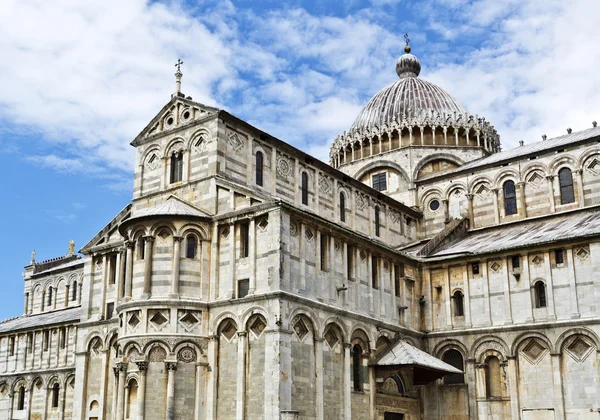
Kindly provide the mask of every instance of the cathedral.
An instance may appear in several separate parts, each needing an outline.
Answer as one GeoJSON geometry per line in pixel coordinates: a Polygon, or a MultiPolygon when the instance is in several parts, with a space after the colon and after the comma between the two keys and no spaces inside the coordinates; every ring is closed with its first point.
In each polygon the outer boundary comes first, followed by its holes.
{"type": "Polygon", "coordinates": [[[373,96],[346,131],[333,139],[329,165],[223,110],[193,101],[181,92],[182,72],[177,68],[175,94],[131,143],[136,150],[132,200],[77,252],[72,242],[66,255],[44,261],[32,257],[24,272],[24,314],[0,323],[0,419],[63,420],[337,419],[368,420],[564,420],[600,420],[600,130],[595,121],[587,128],[502,151],[499,135],[489,121],[469,111],[444,89],[419,77],[421,64],[408,45],[396,63],[397,79],[373,96]]]}

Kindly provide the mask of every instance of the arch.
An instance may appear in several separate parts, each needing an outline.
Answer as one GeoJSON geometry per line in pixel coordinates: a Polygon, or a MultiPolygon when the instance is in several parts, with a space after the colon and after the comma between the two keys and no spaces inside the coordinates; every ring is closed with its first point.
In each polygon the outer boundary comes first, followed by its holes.
{"type": "Polygon", "coordinates": [[[544,281],[540,279],[535,281],[533,289],[534,289],[534,302],[536,308],[540,308],[547,307],[546,285],[544,281]]]}
{"type": "Polygon", "coordinates": [[[50,387],[49,385],[49,392],[51,389],[51,408],[58,408],[59,406],[59,402],[60,392],[61,386],[59,381],[57,381],[50,387]]]}
{"type": "Polygon", "coordinates": [[[364,375],[362,367],[362,363],[363,353],[365,349],[360,343],[354,343],[351,348],[353,385],[353,391],[362,391],[363,389],[364,375]]]}
{"type": "Polygon", "coordinates": [[[45,382],[43,377],[41,376],[36,376],[31,382],[28,390],[30,391],[28,392],[33,392],[33,388],[34,386],[37,387],[44,388],[45,386],[45,382]]]}
{"type": "Polygon", "coordinates": [[[600,147],[594,146],[592,146],[584,151],[579,157],[577,161],[577,167],[584,169],[587,160],[597,155],[600,155],[600,147]]]}
{"type": "Polygon", "coordinates": [[[126,376],[125,383],[125,387],[128,387],[130,382],[133,381],[137,382],[136,383],[136,387],[139,383],[139,375],[135,372],[131,372],[126,376]]]}
{"type": "Polygon", "coordinates": [[[467,348],[464,343],[458,340],[452,339],[445,339],[436,344],[433,349],[432,354],[436,357],[441,359],[443,353],[450,349],[455,349],[461,352],[464,358],[468,358],[469,353],[467,348]]]}
{"type": "Polygon", "coordinates": [[[389,160],[376,160],[376,161],[369,163],[357,171],[354,176],[355,179],[360,179],[367,174],[377,169],[391,168],[397,171],[404,177],[407,182],[411,182],[411,179],[405,170],[401,166],[394,162],[389,160]]]}
{"type": "Polygon", "coordinates": [[[436,187],[429,187],[428,189],[421,193],[420,199],[421,207],[422,208],[424,208],[426,203],[430,198],[430,197],[435,198],[443,199],[444,195],[443,191],[440,188],[436,187]]]}
{"type": "Polygon", "coordinates": [[[442,361],[460,370],[464,373],[456,373],[445,376],[443,381],[445,385],[456,384],[462,384],[465,382],[464,377],[465,368],[464,365],[464,354],[458,350],[454,348],[448,348],[442,355],[442,361]]]}
{"type": "Polygon", "coordinates": [[[182,152],[186,150],[185,144],[185,140],[181,137],[175,137],[168,142],[165,148],[165,152],[163,156],[164,158],[168,158],[174,153],[182,152]]]}
{"type": "Polygon", "coordinates": [[[543,176],[549,175],[548,174],[548,166],[543,163],[538,161],[536,162],[532,162],[526,165],[522,168],[521,169],[521,179],[526,181],[530,174],[536,171],[538,171],[542,172],[543,176]]]}
{"type": "Polygon", "coordinates": [[[141,163],[144,164],[146,163],[151,154],[156,154],[156,156],[160,158],[164,156],[164,153],[161,148],[159,144],[153,143],[155,144],[151,144],[145,148],[141,155],[142,156],[141,163]]]}
{"type": "Polygon", "coordinates": [[[412,181],[417,180],[418,174],[421,169],[427,164],[439,160],[445,160],[455,164],[460,167],[464,164],[464,161],[457,157],[451,154],[445,153],[436,153],[422,159],[422,160],[418,162],[413,171],[413,176],[412,181]]]}
{"type": "Polygon", "coordinates": [[[16,392],[17,388],[18,387],[22,386],[30,391],[36,379],[40,379],[42,378],[38,376],[31,381],[31,384],[28,385],[26,379],[22,377],[17,378],[12,384],[11,383],[10,389],[12,393],[16,392]]]}
{"type": "Polygon", "coordinates": [[[493,183],[492,179],[489,176],[485,175],[478,175],[468,181],[468,192],[471,194],[475,194],[476,189],[479,185],[483,183],[487,184],[486,187],[491,189],[492,187],[491,186],[493,183]]]}
{"type": "Polygon", "coordinates": [[[266,310],[262,307],[257,305],[254,305],[245,310],[241,317],[241,324],[245,330],[250,318],[254,315],[258,314],[262,315],[266,322],[268,319],[268,314],[266,310]]]}
{"type": "Polygon", "coordinates": [[[129,354],[133,348],[136,350],[138,354],[143,354],[142,348],[140,344],[134,341],[130,341],[121,346],[123,350],[123,355],[129,358],[129,354]]]}
{"type": "Polygon", "coordinates": [[[304,307],[298,307],[293,310],[289,315],[288,320],[290,323],[290,328],[294,323],[297,317],[303,316],[309,320],[312,324],[315,335],[319,331],[321,331],[321,327],[318,316],[314,312],[313,310],[307,307],[303,308],[304,307]]]}
{"type": "Polygon", "coordinates": [[[194,233],[189,232],[183,237],[185,241],[184,250],[184,258],[192,259],[196,259],[198,256],[198,249],[199,241],[197,235],[194,233]]]}
{"type": "Polygon", "coordinates": [[[330,321],[332,322],[328,322],[324,323],[324,327],[322,332],[319,336],[324,337],[330,329],[337,335],[338,335],[342,343],[346,341],[347,336],[342,328],[339,323],[338,323],[334,321],[330,321]]]}
{"type": "Polygon", "coordinates": [[[512,344],[511,351],[511,355],[516,357],[522,345],[532,338],[536,338],[544,343],[551,353],[555,352],[554,347],[549,339],[545,334],[537,332],[532,331],[528,331],[523,333],[516,337],[512,344]]]}
{"type": "Polygon", "coordinates": [[[48,389],[52,388],[56,382],[60,386],[62,382],[59,376],[55,374],[56,375],[53,375],[47,380],[46,385],[48,389]]]}
{"type": "Polygon", "coordinates": [[[502,188],[502,184],[507,180],[510,179],[517,183],[518,183],[520,179],[519,177],[520,175],[517,169],[505,167],[494,177],[493,183],[493,187],[498,189],[502,188]]]}
{"type": "Polygon", "coordinates": [[[569,155],[561,154],[553,159],[548,166],[550,174],[551,175],[557,176],[560,168],[564,166],[568,167],[573,171],[578,169],[577,160],[573,156],[569,155]]]}
{"type": "Polygon", "coordinates": [[[600,349],[600,339],[595,332],[584,327],[575,327],[567,330],[560,335],[557,339],[554,348],[561,352],[562,352],[564,346],[572,337],[577,336],[584,336],[590,339],[595,345],[597,349],[600,349]]]}
{"type": "Polygon", "coordinates": [[[443,196],[446,200],[449,200],[452,193],[453,193],[457,190],[462,190],[464,194],[466,194],[468,190],[467,186],[465,183],[461,182],[454,182],[450,184],[449,184],[446,189],[443,196]]]}
{"type": "Polygon", "coordinates": [[[240,324],[240,321],[237,315],[231,311],[228,310],[223,312],[216,316],[212,323],[212,330],[214,334],[218,334],[217,333],[223,322],[229,319],[235,324],[237,329],[240,324]]]}
{"type": "Polygon", "coordinates": [[[501,367],[501,362],[497,355],[492,354],[487,356],[485,360],[485,374],[486,396],[488,398],[497,398],[503,396],[503,389],[501,367]]]}
{"type": "Polygon", "coordinates": [[[182,237],[188,234],[188,233],[192,233],[197,235],[199,240],[202,241],[209,240],[210,236],[207,233],[205,228],[195,223],[191,222],[192,223],[187,223],[182,226],[177,230],[176,235],[182,237]]]}
{"type": "Polygon", "coordinates": [[[149,235],[152,236],[157,236],[161,231],[165,229],[169,231],[170,236],[175,236],[177,230],[174,224],[170,222],[162,220],[158,222],[157,222],[150,227],[149,231],[149,235]]]}
{"type": "Polygon", "coordinates": [[[207,144],[212,141],[212,136],[209,130],[203,127],[195,131],[189,138],[187,142],[186,149],[187,150],[191,150],[194,145],[199,138],[203,136],[204,136],[204,140],[207,144]]]}
{"type": "Polygon", "coordinates": [[[98,331],[93,331],[88,334],[88,335],[85,340],[85,345],[86,351],[88,351],[89,352],[91,348],[91,344],[93,344],[94,340],[97,339],[99,340],[101,345],[103,345],[104,340],[103,340],[101,335],[98,331]]]}
{"type": "Polygon", "coordinates": [[[459,289],[454,291],[452,295],[453,301],[453,315],[456,317],[465,315],[464,310],[464,294],[462,290],[459,289]]]}
{"type": "Polygon", "coordinates": [[[501,354],[504,362],[509,354],[509,348],[505,342],[500,338],[496,336],[490,335],[485,336],[481,337],[475,341],[472,347],[472,352],[470,358],[477,360],[481,360],[484,354],[490,350],[494,350],[501,354]]]}
{"type": "Polygon", "coordinates": [[[361,344],[364,351],[369,351],[371,347],[371,341],[368,335],[362,327],[356,327],[352,330],[351,341],[352,344],[361,344]]]}
{"type": "Polygon", "coordinates": [[[117,339],[118,341],[118,327],[114,327],[106,333],[104,342],[105,348],[109,348],[114,344],[117,339]]]}
{"type": "Polygon", "coordinates": [[[176,356],[179,352],[179,351],[185,348],[189,348],[191,347],[196,353],[196,360],[199,360],[204,354],[201,347],[195,342],[191,339],[186,339],[176,344],[173,350],[173,352],[176,356]]]}
{"type": "Polygon", "coordinates": [[[142,354],[146,354],[147,357],[149,352],[152,348],[156,347],[160,347],[164,350],[166,351],[167,355],[172,352],[170,347],[168,343],[159,339],[155,339],[150,341],[143,345],[142,350],[142,354]]]}

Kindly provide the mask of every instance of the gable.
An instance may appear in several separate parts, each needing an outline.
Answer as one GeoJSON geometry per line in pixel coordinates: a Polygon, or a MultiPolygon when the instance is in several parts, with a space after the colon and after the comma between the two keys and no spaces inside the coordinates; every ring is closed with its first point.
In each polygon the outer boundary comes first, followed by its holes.
{"type": "Polygon", "coordinates": [[[92,238],[79,252],[85,254],[94,247],[109,243],[112,240],[121,237],[118,231],[118,228],[122,221],[130,217],[132,204],[128,204],[125,208],[120,211],[115,217],[92,238]]]}

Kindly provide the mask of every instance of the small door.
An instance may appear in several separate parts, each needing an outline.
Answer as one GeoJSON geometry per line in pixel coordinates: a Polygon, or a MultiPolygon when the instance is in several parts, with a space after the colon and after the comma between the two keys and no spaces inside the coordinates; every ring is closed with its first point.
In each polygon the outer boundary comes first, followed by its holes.
{"type": "Polygon", "coordinates": [[[404,414],[399,413],[395,413],[385,412],[384,415],[384,420],[404,420],[404,414]]]}

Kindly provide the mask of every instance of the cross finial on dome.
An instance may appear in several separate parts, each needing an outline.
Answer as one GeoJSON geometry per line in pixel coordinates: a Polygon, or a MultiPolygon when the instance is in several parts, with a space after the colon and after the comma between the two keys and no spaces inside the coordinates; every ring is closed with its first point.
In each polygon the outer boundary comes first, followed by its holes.
{"type": "Polygon", "coordinates": [[[406,44],[405,48],[404,49],[405,53],[410,53],[411,49],[409,45],[410,41],[408,34],[409,33],[405,33],[404,37],[406,44]]]}
{"type": "Polygon", "coordinates": [[[399,77],[402,79],[409,77],[418,77],[421,69],[420,63],[417,57],[411,54],[410,55],[411,49],[409,45],[410,41],[408,34],[406,33],[404,37],[406,44],[405,49],[404,47],[405,54],[399,57],[396,63],[396,71],[399,77]]]}

